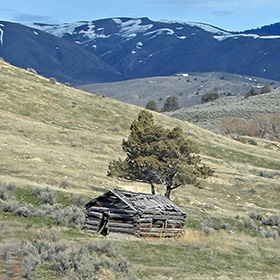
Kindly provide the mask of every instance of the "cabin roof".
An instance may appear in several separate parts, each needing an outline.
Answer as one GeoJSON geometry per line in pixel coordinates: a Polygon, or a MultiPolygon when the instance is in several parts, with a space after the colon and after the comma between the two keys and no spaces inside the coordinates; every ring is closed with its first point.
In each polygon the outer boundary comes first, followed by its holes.
{"type": "Polygon", "coordinates": [[[119,198],[122,201],[132,210],[136,212],[154,211],[167,212],[176,212],[186,216],[186,213],[182,210],[170,200],[166,197],[160,194],[153,194],[133,192],[123,190],[113,189],[115,190],[110,190],[102,195],[96,198],[89,202],[86,206],[87,208],[94,204],[94,201],[99,200],[99,198],[108,196],[112,194],[119,198]]]}

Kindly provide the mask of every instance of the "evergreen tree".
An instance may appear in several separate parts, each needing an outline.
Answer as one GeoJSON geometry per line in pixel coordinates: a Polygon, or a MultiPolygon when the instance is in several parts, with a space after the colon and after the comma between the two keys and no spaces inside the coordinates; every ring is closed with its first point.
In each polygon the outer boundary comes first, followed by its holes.
{"type": "Polygon", "coordinates": [[[149,101],[148,102],[146,105],[146,109],[158,112],[158,108],[157,103],[153,100],[149,101]]]}
{"type": "Polygon", "coordinates": [[[168,112],[178,110],[180,108],[179,103],[177,97],[173,96],[169,96],[171,97],[168,97],[162,109],[162,112],[168,112]]]}
{"type": "Polygon", "coordinates": [[[218,92],[208,92],[204,94],[203,94],[201,98],[201,103],[205,103],[207,102],[214,101],[220,98],[220,96],[218,92]]]}
{"type": "Polygon", "coordinates": [[[198,176],[205,178],[213,174],[213,170],[206,166],[200,164],[200,158],[198,154],[198,148],[189,140],[184,137],[182,129],[178,127],[171,130],[165,129],[161,126],[154,124],[153,115],[147,111],[143,110],[138,114],[138,119],[133,122],[130,128],[131,132],[127,140],[123,140],[122,147],[127,156],[125,160],[115,160],[109,164],[109,168],[108,175],[124,178],[132,181],[137,180],[151,184],[151,192],[155,194],[155,184],[164,184],[166,189],[165,194],[169,199],[172,190],[186,184],[196,184],[198,176]]]}

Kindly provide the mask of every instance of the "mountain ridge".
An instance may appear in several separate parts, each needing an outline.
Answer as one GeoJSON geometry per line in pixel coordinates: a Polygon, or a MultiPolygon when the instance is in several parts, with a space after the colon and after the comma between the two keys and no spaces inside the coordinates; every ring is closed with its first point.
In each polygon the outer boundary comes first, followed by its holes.
{"type": "Polygon", "coordinates": [[[25,68],[34,68],[38,73],[48,77],[55,77],[58,81],[65,82],[69,82],[72,84],[82,84],[86,82],[96,82],[121,80],[121,74],[112,67],[108,65],[94,54],[77,45],[60,38],[37,29],[31,28],[20,24],[0,21],[0,57],[12,64],[19,67],[25,68]]]}
{"type": "Polygon", "coordinates": [[[58,25],[41,25],[36,27],[82,46],[97,55],[124,75],[130,78],[135,78],[172,75],[179,72],[209,72],[213,71],[233,73],[244,75],[249,75],[271,79],[280,80],[280,75],[278,70],[280,58],[278,51],[280,43],[280,32],[252,33],[248,31],[236,32],[227,31],[209,24],[190,22],[166,21],[153,21],[148,18],[109,18],[92,21],[87,21],[58,25]]]}

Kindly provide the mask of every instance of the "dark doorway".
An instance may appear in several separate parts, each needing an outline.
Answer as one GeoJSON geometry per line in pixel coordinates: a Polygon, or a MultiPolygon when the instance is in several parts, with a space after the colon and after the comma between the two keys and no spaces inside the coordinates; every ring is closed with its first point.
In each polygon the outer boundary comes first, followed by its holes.
{"type": "Polygon", "coordinates": [[[109,212],[103,212],[102,215],[98,231],[99,233],[105,236],[109,234],[109,212]]]}

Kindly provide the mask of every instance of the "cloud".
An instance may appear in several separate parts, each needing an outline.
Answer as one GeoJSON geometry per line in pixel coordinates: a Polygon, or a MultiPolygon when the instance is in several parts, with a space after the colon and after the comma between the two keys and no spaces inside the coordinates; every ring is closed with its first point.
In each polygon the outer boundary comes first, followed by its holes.
{"type": "Polygon", "coordinates": [[[19,14],[14,17],[14,21],[19,22],[29,23],[30,22],[50,23],[54,23],[55,20],[51,17],[49,16],[45,16],[29,14],[19,14]]]}

